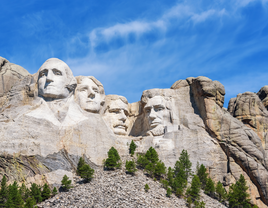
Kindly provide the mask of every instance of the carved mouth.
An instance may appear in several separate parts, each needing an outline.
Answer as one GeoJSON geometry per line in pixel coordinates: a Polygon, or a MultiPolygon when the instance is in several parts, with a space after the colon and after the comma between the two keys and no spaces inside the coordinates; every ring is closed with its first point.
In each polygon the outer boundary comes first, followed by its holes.
{"type": "Polygon", "coordinates": [[[114,128],[121,129],[126,131],[127,127],[126,125],[122,124],[117,124],[119,125],[115,125],[114,128]]]}
{"type": "Polygon", "coordinates": [[[156,121],[152,122],[150,126],[153,127],[155,127],[161,124],[161,122],[159,121],[156,121]]]}

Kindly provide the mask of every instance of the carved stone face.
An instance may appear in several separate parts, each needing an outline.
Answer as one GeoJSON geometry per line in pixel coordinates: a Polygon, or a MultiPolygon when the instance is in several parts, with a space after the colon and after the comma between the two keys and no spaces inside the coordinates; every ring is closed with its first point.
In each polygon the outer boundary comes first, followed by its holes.
{"type": "Polygon", "coordinates": [[[105,121],[115,134],[120,135],[126,135],[127,133],[128,126],[129,122],[127,117],[128,115],[128,105],[121,100],[119,99],[115,100],[111,100],[110,103],[107,103],[107,109],[104,114],[103,117],[105,121]]]}
{"type": "Polygon", "coordinates": [[[68,83],[67,82],[68,80],[67,75],[65,70],[66,66],[68,67],[65,63],[57,59],[53,59],[49,61],[47,61],[43,64],[39,70],[38,87],[38,95],[43,97],[46,98],[67,98],[70,93],[67,87],[66,87],[68,83]]]}
{"type": "Polygon", "coordinates": [[[145,121],[148,126],[148,129],[151,130],[157,127],[162,126],[162,127],[168,122],[170,122],[170,116],[169,111],[166,107],[166,103],[165,99],[161,96],[155,96],[155,97],[148,99],[148,101],[144,108],[145,117],[145,121]]]}
{"type": "Polygon", "coordinates": [[[78,84],[76,91],[76,95],[77,101],[82,109],[86,110],[87,111],[95,113],[99,112],[101,106],[101,102],[103,102],[103,99],[104,95],[102,94],[100,94],[100,90],[98,86],[90,79],[86,77],[84,78],[83,78],[80,84],[78,84]]]}

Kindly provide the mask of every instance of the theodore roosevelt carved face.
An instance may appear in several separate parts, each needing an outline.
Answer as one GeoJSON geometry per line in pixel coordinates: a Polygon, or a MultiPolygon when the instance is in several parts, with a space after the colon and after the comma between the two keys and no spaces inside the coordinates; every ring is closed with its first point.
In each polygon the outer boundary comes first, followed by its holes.
{"type": "Polygon", "coordinates": [[[46,100],[63,99],[69,96],[69,95],[74,89],[76,85],[76,81],[74,77],[73,76],[72,72],[66,63],[56,58],[51,58],[46,61],[40,68],[38,72],[38,95],[42,97],[46,100]]]}
{"type": "Polygon", "coordinates": [[[115,134],[120,135],[126,135],[127,133],[128,126],[129,124],[128,117],[127,117],[129,112],[128,107],[128,103],[125,97],[116,95],[107,95],[105,99],[105,103],[104,108],[103,117],[106,123],[112,130],[115,134]]]}
{"type": "Polygon", "coordinates": [[[94,113],[98,113],[101,107],[104,103],[104,100],[105,96],[103,86],[98,80],[91,76],[87,77],[83,76],[77,76],[76,79],[78,84],[77,86],[75,96],[76,94],[76,99],[81,108],[87,111],[94,113]]]}

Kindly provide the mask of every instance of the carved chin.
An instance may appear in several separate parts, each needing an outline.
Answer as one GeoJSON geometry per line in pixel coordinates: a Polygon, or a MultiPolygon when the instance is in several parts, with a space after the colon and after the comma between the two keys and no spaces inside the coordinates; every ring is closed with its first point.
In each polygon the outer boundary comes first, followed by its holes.
{"type": "Polygon", "coordinates": [[[127,133],[125,129],[116,127],[114,129],[113,127],[114,134],[119,135],[127,135],[127,133]]]}
{"type": "Polygon", "coordinates": [[[153,136],[160,136],[164,134],[164,126],[163,125],[159,125],[149,131],[153,136]]]}

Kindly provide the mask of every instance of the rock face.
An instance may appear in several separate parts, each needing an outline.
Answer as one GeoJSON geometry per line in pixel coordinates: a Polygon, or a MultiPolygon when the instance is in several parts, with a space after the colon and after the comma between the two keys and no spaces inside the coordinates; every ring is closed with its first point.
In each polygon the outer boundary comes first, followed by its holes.
{"type": "Polygon", "coordinates": [[[0,93],[0,105],[3,105],[5,99],[4,95],[20,80],[25,77],[25,76],[30,75],[27,70],[26,70],[22,67],[18,65],[10,63],[9,61],[2,57],[0,57],[0,74],[1,78],[0,93]]]}
{"type": "Polygon", "coordinates": [[[266,207],[268,200],[268,184],[266,136],[266,117],[268,113],[263,104],[266,93],[259,93],[260,98],[254,93],[245,93],[230,101],[229,112],[223,108],[225,90],[222,84],[205,77],[192,77],[175,82],[170,89],[153,89],[144,91],[139,102],[129,104],[125,97],[117,95],[105,95],[103,86],[96,78],[82,76],[74,77],[71,70],[66,63],[58,59],[53,58],[46,61],[35,74],[22,77],[8,92],[4,90],[5,101],[2,106],[0,117],[0,167],[1,175],[5,174],[9,180],[25,181],[29,184],[35,182],[40,184],[47,182],[55,186],[59,186],[62,175],[67,174],[71,177],[75,172],[79,157],[83,156],[92,167],[100,167],[107,156],[108,150],[113,146],[117,149],[120,155],[128,155],[129,145],[132,139],[138,146],[136,152],[145,153],[151,146],[156,149],[161,160],[168,166],[173,167],[183,149],[187,150],[190,155],[194,172],[197,162],[204,164],[208,168],[210,176],[214,181],[222,181],[227,188],[239,178],[240,174],[244,175],[250,188],[251,202],[256,204],[260,207],[266,207]]]}

